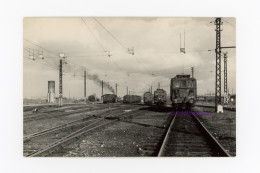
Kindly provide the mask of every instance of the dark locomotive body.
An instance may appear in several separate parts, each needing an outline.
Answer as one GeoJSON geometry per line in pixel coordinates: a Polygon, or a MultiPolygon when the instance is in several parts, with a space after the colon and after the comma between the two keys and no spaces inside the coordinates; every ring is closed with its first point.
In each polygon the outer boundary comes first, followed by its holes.
{"type": "Polygon", "coordinates": [[[141,103],[141,96],[133,95],[125,95],[123,98],[123,103],[141,103]]]}
{"type": "Polygon", "coordinates": [[[117,101],[117,96],[114,94],[106,94],[102,96],[103,103],[116,103],[117,101]]]}
{"type": "Polygon", "coordinates": [[[152,104],[153,102],[153,94],[150,92],[145,92],[143,96],[143,100],[145,104],[152,104]]]}
{"type": "Polygon", "coordinates": [[[195,78],[191,78],[190,75],[186,75],[183,74],[179,75],[175,75],[177,76],[171,79],[170,94],[170,98],[172,102],[172,107],[173,105],[174,109],[191,109],[191,107],[194,107],[196,101],[197,95],[197,83],[195,78]]]}
{"type": "Polygon", "coordinates": [[[161,89],[158,89],[154,91],[154,103],[157,105],[162,105],[166,104],[166,102],[167,94],[165,90],[161,89]]]}

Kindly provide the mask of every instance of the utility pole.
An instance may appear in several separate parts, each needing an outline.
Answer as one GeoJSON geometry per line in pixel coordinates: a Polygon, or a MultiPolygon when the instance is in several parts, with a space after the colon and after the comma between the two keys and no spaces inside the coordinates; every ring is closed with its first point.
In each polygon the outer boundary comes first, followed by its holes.
{"type": "Polygon", "coordinates": [[[192,77],[193,79],[194,77],[194,67],[191,67],[192,77]]]}
{"type": "Polygon", "coordinates": [[[228,104],[228,98],[227,83],[227,56],[228,52],[224,52],[224,105],[227,106],[228,104]]]}
{"type": "Polygon", "coordinates": [[[152,85],[151,87],[151,94],[152,92],[152,85]]]}
{"type": "Polygon", "coordinates": [[[65,60],[62,59],[65,59],[65,55],[64,54],[60,54],[60,58],[59,69],[59,105],[61,108],[62,104],[63,90],[62,82],[62,78],[63,76],[62,71],[63,63],[66,63],[65,60]]]}
{"type": "Polygon", "coordinates": [[[216,112],[217,110],[217,106],[220,105],[221,105],[221,30],[221,26],[223,23],[222,21],[221,23],[221,18],[216,18],[215,22],[214,23],[216,26],[216,47],[215,51],[216,55],[216,78],[215,85],[216,83],[215,90],[215,100],[216,112]]]}
{"type": "Polygon", "coordinates": [[[86,71],[84,71],[84,96],[86,102],[86,71]]]}
{"type": "Polygon", "coordinates": [[[116,88],[115,86],[116,92],[116,97],[117,95],[117,86],[118,86],[116,82],[116,88]]]}
{"type": "MultiPolygon", "coordinates": [[[[216,47],[215,51],[216,55],[216,72],[215,95],[215,102],[216,112],[217,110],[217,106],[220,105],[221,105],[221,49],[225,49],[236,48],[236,46],[227,46],[221,47],[221,26],[223,23],[222,21],[221,23],[221,18],[216,18],[215,22],[214,23],[216,26],[216,30],[215,28],[216,34],[216,47]]],[[[210,49],[209,51],[211,51],[210,49]]]]}
{"type": "Polygon", "coordinates": [[[60,59],[59,70],[59,106],[62,106],[62,59],[60,59]]]}
{"type": "Polygon", "coordinates": [[[103,95],[103,79],[102,81],[102,97],[103,95]]]}

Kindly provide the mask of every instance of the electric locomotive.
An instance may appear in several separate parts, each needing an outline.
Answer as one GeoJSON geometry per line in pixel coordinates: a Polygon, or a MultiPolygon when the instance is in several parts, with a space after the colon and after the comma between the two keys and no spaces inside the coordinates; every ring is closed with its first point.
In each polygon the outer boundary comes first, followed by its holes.
{"type": "Polygon", "coordinates": [[[157,105],[162,105],[166,104],[166,99],[167,95],[165,90],[161,89],[158,89],[154,91],[154,103],[157,105]]]}
{"type": "Polygon", "coordinates": [[[197,96],[197,83],[195,78],[191,78],[190,75],[180,74],[181,75],[176,75],[175,77],[171,79],[170,92],[170,97],[172,104],[172,105],[176,110],[179,109],[186,109],[190,110],[195,104],[197,96]]]}
{"type": "Polygon", "coordinates": [[[150,92],[145,92],[143,96],[143,100],[145,104],[152,104],[153,102],[153,94],[150,92]]]}

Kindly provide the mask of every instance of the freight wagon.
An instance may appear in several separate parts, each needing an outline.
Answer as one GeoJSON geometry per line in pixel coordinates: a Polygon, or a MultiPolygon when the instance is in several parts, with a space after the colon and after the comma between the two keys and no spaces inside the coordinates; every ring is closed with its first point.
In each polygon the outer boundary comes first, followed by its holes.
{"type": "Polygon", "coordinates": [[[141,103],[141,96],[133,95],[125,95],[123,98],[123,103],[141,103]]]}

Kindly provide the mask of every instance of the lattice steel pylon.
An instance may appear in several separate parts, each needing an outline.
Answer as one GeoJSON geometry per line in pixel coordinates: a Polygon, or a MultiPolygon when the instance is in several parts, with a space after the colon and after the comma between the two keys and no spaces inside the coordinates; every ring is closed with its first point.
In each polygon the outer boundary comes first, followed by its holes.
{"type": "Polygon", "coordinates": [[[66,64],[65,58],[66,58],[64,54],[60,54],[59,73],[59,106],[62,106],[63,90],[63,87],[62,82],[63,80],[62,81],[63,74],[63,64],[66,64]]]}
{"type": "Polygon", "coordinates": [[[62,88],[63,90],[62,85],[62,67],[63,61],[64,60],[60,59],[59,70],[59,106],[62,106],[62,88]]]}
{"type": "Polygon", "coordinates": [[[215,102],[216,110],[218,105],[221,105],[221,30],[221,26],[223,23],[222,21],[221,23],[221,18],[216,18],[215,22],[214,23],[216,26],[216,50],[215,48],[216,56],[216,78],[215,95],[215,102]]]}
{"type": "Polygon", "coordinates": [[[224,105],[227,106],[228,104],[228,97],[227,82],[227,56],[228,52],[224,52],[224,105]]]}

